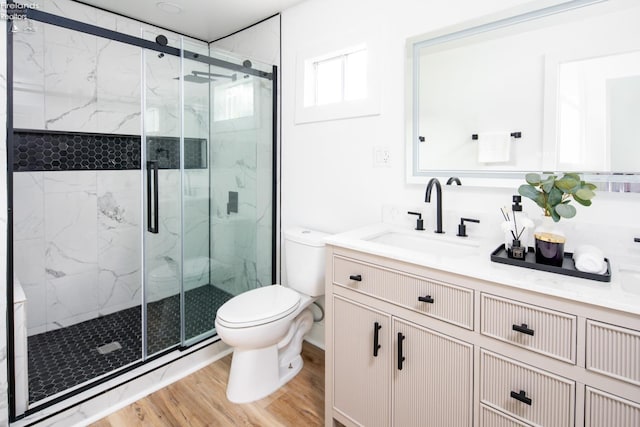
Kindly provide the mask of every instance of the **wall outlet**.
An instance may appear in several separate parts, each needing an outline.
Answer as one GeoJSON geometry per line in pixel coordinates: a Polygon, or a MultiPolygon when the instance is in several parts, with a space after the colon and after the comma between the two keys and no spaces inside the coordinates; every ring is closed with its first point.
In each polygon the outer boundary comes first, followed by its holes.
{"type": "Polygon", "coordinates": [[[391,167],[391,160],[390,149],[387,147],[374,147],[374,167],[391,167]]]}

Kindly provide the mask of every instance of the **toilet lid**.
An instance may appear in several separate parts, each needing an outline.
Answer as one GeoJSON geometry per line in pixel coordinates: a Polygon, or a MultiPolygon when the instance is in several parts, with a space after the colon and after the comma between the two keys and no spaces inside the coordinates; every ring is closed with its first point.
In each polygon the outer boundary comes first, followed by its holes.
{"type": "Polygon", "coordinates": [[[284,287],[280,285],[274,285],[254,289],[236,296],[221,306],[217,313],[217,318],[229,327],[249,327],[274,321],[286,316],[295,310],[298,306],[300,302],[300,295],[292,289],[284,287]]]}

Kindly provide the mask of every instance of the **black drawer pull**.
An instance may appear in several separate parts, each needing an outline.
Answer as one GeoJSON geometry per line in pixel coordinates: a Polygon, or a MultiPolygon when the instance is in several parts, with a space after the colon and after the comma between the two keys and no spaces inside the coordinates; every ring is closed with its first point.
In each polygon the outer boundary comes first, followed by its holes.
{"type": "Polygon", "coordinates": [[[397,367],[399,371],[403,369],[403,362],[405,361],[405,357],[403,355],[403,341],[406,337],[400,332],[398,332],[397,338],[398,344],[398,363],[397,367]]]}
{"type": "Polygon", "coordinates": [[[513,330],[524,334],[532,336],[534,335],[534,331],[533,329],[529,329],[527,324],[525,324],[517,325],[515,324],[511,326],[513,330]]]}
{"type": "Polygon", "coordinates": [[[379,345],[379,331],[382,327],[378,322],[374,322],[374,337],[373,352],[373,356],[376,357],[378,356],[378,351],[381,347],[381,345],[379,345]]]}
{"type": "Polygon", "coordinates": [[[423,297],[420,296],[418,297],[418,301],[429,303],[434,303],[434,299],[429,295],[427,295],[423,297]]]}
{"type": "Polygon", "coordinates": [[[362,281],[362,277],[359,273],[358,275],[351,275],[349,276],[350,280],[358,281],[362,281]]]}
{"type": "Polygon", "coordinates": [[[519,393],[512,391],[510,393],[511,398],[513,398],[517,400],[530,406],[532,405],[532,399],[527,397],[526,396],[526,392],[522,390],[521,389],[519,393]]]}

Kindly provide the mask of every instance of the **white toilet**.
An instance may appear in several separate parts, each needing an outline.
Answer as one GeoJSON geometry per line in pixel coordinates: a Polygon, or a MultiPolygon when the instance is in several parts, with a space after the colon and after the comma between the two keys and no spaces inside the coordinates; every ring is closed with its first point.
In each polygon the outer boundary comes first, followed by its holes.
{"type": "Polygon", "coordinates": [[[263,398],[275,391],[291,379],[301,370],[303,363],[300,355],[304,336],[312,328],[313,316],[309,307],[319,296],[324,294],[325,247],[324,240],[326,233],[297,228],[284,231],[286,268],[289,287],[278,285],[261,287],[241,294],[228,301],[218,310],[215,323],[216,330],[222,341],[234,348],[233,356],[227,390],[227,398],[233,403],[247,403],[263,398]]]}

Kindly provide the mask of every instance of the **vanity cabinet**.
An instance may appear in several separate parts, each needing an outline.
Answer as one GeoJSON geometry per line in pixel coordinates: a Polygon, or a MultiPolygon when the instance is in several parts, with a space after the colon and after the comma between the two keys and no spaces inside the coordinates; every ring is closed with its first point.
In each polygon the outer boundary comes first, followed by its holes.
{"type": "Polygon", "coordinates": [[[326,279],[326,331],[325,425],[417,427],[430,426],[518,427],[523,426],[597,426],[640,427],[640,316],[469,277],[330,244],[328,248],[326,279]]]}
{"type": "MultiPolygon", "coordinates": [[[[473,345],[406,320],[394,314],[393,306],[387,305],[381,311],[335,293],[330,304],[332,313],[333,385],[332,401],[334,410],[354,425],[371,426],[420,426],[426,424],[437,426],[471,426],[473,402],[473,345]]],[[[363,283],[364,293],[376,296],[374,284],[380,276],[395,279],[386,281],[387,286],[391,284],[406,298],[397,298],[396,302],[414,307],[409,301],[413,299],[419,304],[418,297],[434,301],[425,304],[437,304],[436,298],[445,305],[447,290],[436,289],[444,284],[430,283],[428,291],[422,286],[414,286],[416,279],[386,270],[372,271],[373,266],[336,257],[337,268],[334,276],[338,284],[350,290],[363,283]],[[351,271],[344,268],[345,263],[352,266],[351,271]]],[[[448,318],[450,313],[438,307],[434,310],[440,318],[448,318]]]]}

